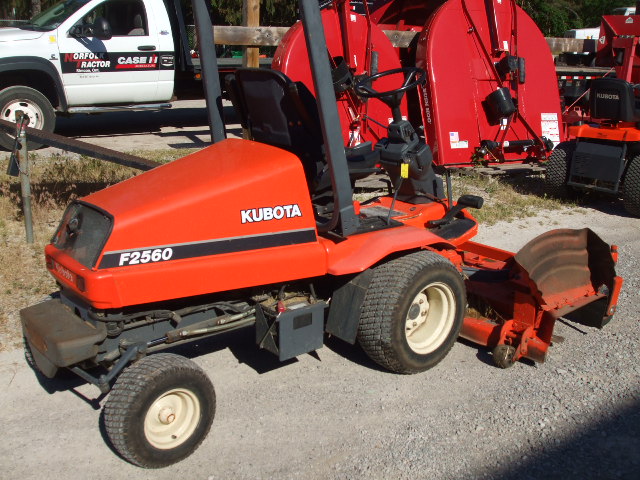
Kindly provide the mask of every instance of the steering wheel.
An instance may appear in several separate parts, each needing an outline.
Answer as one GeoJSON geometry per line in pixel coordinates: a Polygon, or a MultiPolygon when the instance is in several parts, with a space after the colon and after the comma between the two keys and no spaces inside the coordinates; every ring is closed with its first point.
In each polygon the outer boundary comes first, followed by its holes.
{"type": "Polygon", "coordinates": [[[377,73],[360,79],[354,88],[356,94],[364,98],[377,98],[391,106],[396,103],[399,105],[403,92],[424,84],[426,80],[426,72],[422,69],[418,67],[403,67],[389,70],[377,73]],[[399,88],[382,92],[375,91],[370,85],[378,79],[400,73],[404,73],[405,77],[403,84],[399,88]]]}

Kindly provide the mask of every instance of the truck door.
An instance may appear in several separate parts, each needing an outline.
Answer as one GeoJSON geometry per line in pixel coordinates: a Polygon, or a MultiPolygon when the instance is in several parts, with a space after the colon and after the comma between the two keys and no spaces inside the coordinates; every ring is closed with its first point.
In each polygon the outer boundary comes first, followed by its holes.
{"type": "Polygon", "coordinates": [[[91,3],[88,10],[82,10],[62,26],[58,36],[62,74],[69,106],[109,104],[125,104],[166,101],[173,95],[174,55],[170,24],[162,2],[135,0],[107,0],[91,3]],[[113,37],[104,40],[90,36],[90,29],[81,29],[88,34],[78,34],[78,26],[91,26],[100,16],[107,21],[113,37]]]}

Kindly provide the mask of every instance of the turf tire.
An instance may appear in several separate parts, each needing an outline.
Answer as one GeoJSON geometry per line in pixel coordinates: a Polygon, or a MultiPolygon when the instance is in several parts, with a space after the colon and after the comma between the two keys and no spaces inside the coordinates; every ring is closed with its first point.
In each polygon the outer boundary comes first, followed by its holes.
{"type": "Polygon", "coordinates": [[[398,373],[408,374],[421,372],[433,367],[445,357],[455,342],[462,326],[466,302],[466,297],[463,279],[451,262],[436,253],[423,251],[406,255],[375,267],[373,277],[366,293],[361,312],[358,334],[358,342],[371,359],[386,369],[398,373]],[[423,326],[434,325],[439,332],[423,354],[411,346],[407,326],[410,319],[411,309],[417,309],[417,299],[425,292],[431,292],[434,287],[436,300],[432,301],[430,293],[424,294],[424,298],[428,298],[426,304],[430,305],[423,326]],[[437,298],[442,292],[450,304],[444,309],[449,313],[441,318],[430,314],[432,310],[437,313],[437,298]]]}
{"type": "Polygon", "coordinates": [[[634,216],[640,217],[640,155],[636,155],[630,160],[624,179],[622,193],[624,207],[628,213],[634,216]]]}
{"type": "Polygon", "coordinates": [[[544,184],[544,191],[549,196],[559,198],[569,198],[573,196],[573,189],[567,185],[569,174],[570,164],[571,158],[575,149],[575,142],[564,142],[557,145],[551,154],[546,164],[546,170],[544,184]]]}
{"type": "MultiPolygon", "coordinates": [[[[216,402],[214,388],[204,371],[193,362],[178,355],[162,353],[148,356],[131,365],[120,374],[112,390],[104,409],[104,422],[107,434],[113,446],[122,457],[133,464],[146,468],[161,468],[182,460],[194,452],[204,439],[210,429],[215,413],[216,402]],[[159,448],[153,442],[158,439],[148,432],[149,421],[147,417],[153,418],[154,409],[171,395],[176,396],[176,392],[188,392],[188,398],[197,405],[197,414],[188,416],[189,408],[176,409],[175,412],[187,412],[184,417],[179,414],[174,415],[175,425],[179,426],[185,416],[192,419],[186,436],[175,441],[180,443],[172,447],[159,448]]],[[[163,433],[170,441],[179,437],[163,433]]]]}

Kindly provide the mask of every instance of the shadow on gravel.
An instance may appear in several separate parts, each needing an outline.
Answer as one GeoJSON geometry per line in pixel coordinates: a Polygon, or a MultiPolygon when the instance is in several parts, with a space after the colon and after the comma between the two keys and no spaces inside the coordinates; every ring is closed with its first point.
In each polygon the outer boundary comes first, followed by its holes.
{"type": "Polygon", "coordinates": [[[378,371],[384,373],[395,375],[397,374],[390,372],[371,360],[357,342],[355,345],[351,345],[335,337],[329,337],[325,339],[324,346],[339,355],[351,362],[369,369],[378,371]]]}
{"type": "Polygon", "coordinates": [[[256,345],[255,338],[255,334],[253,328],[246,328],[195,341],[164,350],[164,351],[173,353],[184,356],[188,358],[194,358],[229,348],[228,349],[241,364],[245,364],[260,374],[266,373],[291,364],[297,362],[295,358],[284,362],[280,362],[277,356],[265,350],[261,349],[256,345]]]}
{"type": "Polygon", "coordinates": [[[31,365],[27,362],[34,374],[39,384],[47,393],[51,395],[58,392],[69,392],[85,402],[94,410],[100,410],[102,401],[107,395],[99,392],[96,388],[94,393],[98,396],[94,398],[90,398],[78,391],[77,388],[85,384],[85,381],[70,371],[65,369],[60,369],[54,378],[48,378],[38,371],[31,365]]]}
{"type": "MultiPolygon", "coordinates": [[[[459,337],[457,341],[462,344],[477,351],[476,354],[476,358],[481,362],[485,364],[494,368],[500,368],[495,365],[491,351],[491,349],[487,347],[479,345],[473,342],[463,338],[459,337]]],[[[535,362],[527,358],[521,358],[518,362],[526,365],[532,367],[536,366],[535,362]]]]}
{"type": "Polygon", "coordinates": [[[616,409],[612,403],[612,409],[602,412],[603,419],[580,433],[558,445],[545,447],[540,452],[528,453],[526,460],[514,459],[513,465],[496,472],[491,472],[491,477],[503,480],[564,479],[608,479],[635,480],[639,478],[640,464],[640,398],[616,409]]]}
{"type": "MultiPolygon", "coordinates": [[[[90,114],[76,115],[68,118],[62,117],[58,118],[55,133],[73,138],[103,136],[115,137],[120,136],[143,135],[154,133],[162,137],[179,137],[188,141],[168,145],[172,148],[203,148],[209,145],[209,135],[207,110],[203,107],[179,108],[148,112],[114,112],[98,114],[90,114]],[[179,131],[161,133],[161,128],[172,127],[179,131]],[[200,130],[184,132],[184,128],[204,127],[200,130]],[[204,136],[206,140],[202,140],[197,136],[204,136]]],[[[223,115],[227,125],[238,124],[237,116],[232,106],[224,106],[223,115]]],[[[242,136],[241,128],[227,128],[228,134],[242,136]]]]}
{"type": "MultiPolygon", "coordinates": [[[[177,128],[207,126],[208,122],[206,108],[183,108],[169,109],[161,111],[113,112],[97,114],[85,114],[72,116],[68,118],[62,117],[57,118],[55,133],[72,137],[83,136],[112,136],[150,133],[159,131],[163,127],[173,127],[177,128]]],[[[234,113],[232,107],[224,107],[224,118],[234,118],[234,113]]]]}

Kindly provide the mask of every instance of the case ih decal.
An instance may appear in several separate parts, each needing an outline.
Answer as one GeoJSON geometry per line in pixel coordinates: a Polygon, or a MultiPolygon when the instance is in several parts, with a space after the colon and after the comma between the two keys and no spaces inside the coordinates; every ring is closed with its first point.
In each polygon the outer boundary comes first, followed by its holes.
{"type": "Polygon", "coordinates": [[[173,69],[173,62],[160,61],[161,55],[164,59],[168,54],[172,57],[171,52],[154,52],[146,55],[139,52],[132,53],[86,52],[80,52],[78,53],[66,53],[62,54],[61,59],[62,69],[63,73],[85,73],[108,72],[138,70],[142,70],[173,69]]]}

